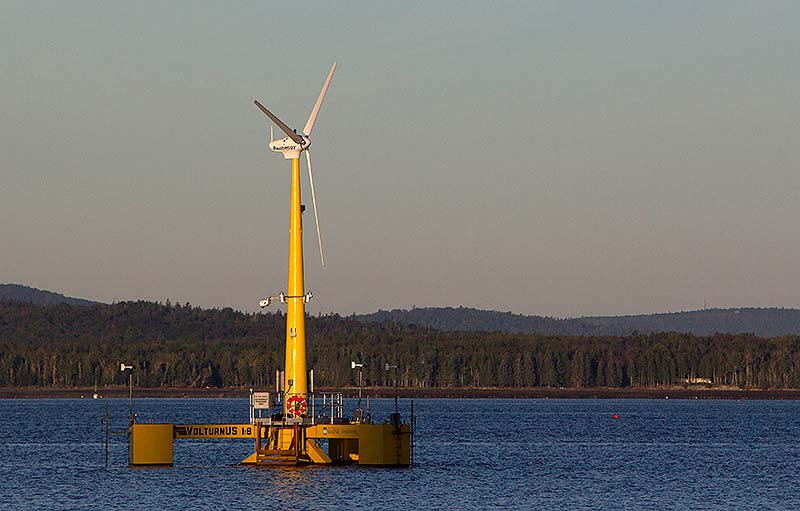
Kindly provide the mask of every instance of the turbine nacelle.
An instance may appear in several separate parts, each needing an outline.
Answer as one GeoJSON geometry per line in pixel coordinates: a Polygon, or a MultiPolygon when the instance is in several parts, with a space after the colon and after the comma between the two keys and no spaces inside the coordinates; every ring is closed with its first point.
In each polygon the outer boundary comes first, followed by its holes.
{"type": "Polygon", "coordinates": [[[295,142],[290,137],[285,137],[281,139],[273,140],[268,144],[269,149],[274,152],[282,153],[285,159],[292,159],[299,158],[301,152],[309,147],[311,143],[309,138],[306,136],[300,136],[300,143],[295,142]]]}

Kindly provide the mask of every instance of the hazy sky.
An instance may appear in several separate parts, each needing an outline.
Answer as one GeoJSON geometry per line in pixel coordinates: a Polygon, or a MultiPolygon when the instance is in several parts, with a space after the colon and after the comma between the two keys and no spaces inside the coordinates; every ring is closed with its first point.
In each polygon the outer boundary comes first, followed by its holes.
{"type": "MultiPolygon", "coordinates": [[[[335,6],[328,2],[1,2],[0,11],[0,282],[16,282],[101,301],[144,299],[256,310],[259,298],[286,289],[289,164],[267,148],[268,120],[251,103],[257,97],[292,127],[303,126],[332,61],[339,65],[313,134],[313,163],[327,265],[320,267],[312,215],[305,215],[306,286],[315,293],[309,311],[349,313],[410,306],[464,306],[557,316],[640,313],[697,309],[703,306],[800,306],[800,2],[747,1],[591,2],[346,2],[335,6]]],[[[311,206],[306,180],[303,201],[311,206]]]]}

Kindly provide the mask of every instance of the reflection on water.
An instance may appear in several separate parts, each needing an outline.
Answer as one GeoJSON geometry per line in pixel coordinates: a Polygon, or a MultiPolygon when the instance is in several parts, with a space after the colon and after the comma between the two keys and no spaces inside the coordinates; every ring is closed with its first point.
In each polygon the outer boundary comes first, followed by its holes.
{"type": "Polygon", "coordinates": [[[271,467],[257,467],[249,467],[259,471],[258,478],[262,483],[256,493],[275,500],[285,502],[296,502],[305,495],[304,488],[308,487],[310,480],[307,474],[307,470],[312,470],[316,467],[297,467],[293,466],[271,467]]]}
{"type": "MultiPolygon", "coordinates": [[[[103,468],[103,400],[0,400],[0,509],[162,509],[166,508],[227,509],[409,509],[423,505],[427,509],[799,509],[800,498],[794,488],[800,468],[800,426],[795,419],[800,411],[799,402],[640,400],[416,400],[418,426],[414,468],[306,467],[245,467],[237,464],[253,451],[251,440],[184,440],[175,442],[175,468],[134,470],[127,468],[127,437],[112,437],[109,469],[103,468]]],[[[141,421],[196,423],[241,422],[247,415],[247,401],[230,399],[140,399],[135,403],[141,421]]],[[[127,400],[111,400],[112,430],[126,428],[127,400]]],[[[394,409],[394,400],[374,400],[374,417],[384,417],[394,409]]]]}

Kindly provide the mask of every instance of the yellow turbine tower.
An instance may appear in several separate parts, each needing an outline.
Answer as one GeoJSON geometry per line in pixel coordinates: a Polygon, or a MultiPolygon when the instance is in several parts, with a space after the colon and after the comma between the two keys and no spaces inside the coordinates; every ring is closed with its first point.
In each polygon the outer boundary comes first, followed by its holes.
{"type": "Polygon", "coordinates": [[[313,176],[309,149],[311,142],[309,138],[336,68],[335,62],[332,66],[301,135],[290,128],[256,99],[254,104],[271,119],[287,136],[280,139],[273,139],[271,130],[269,147],[271,151],[280,153],[291,162],[290,231],[287,293],[269,297],[259,302],[262,308],[268,306],[275,297],[287,305],[286,344],[285,367],[283,384],[284,412],[287,416],[303,417],[308,414],[308,388],[306,358],[305,319],[305,305],[312,297],[312,293],[306,293],[304,289],[301,194],[300,189],[300,153],[305,152],[307,161],[321,261],[324,266],[324,259],[313,182],[313,176]]]}

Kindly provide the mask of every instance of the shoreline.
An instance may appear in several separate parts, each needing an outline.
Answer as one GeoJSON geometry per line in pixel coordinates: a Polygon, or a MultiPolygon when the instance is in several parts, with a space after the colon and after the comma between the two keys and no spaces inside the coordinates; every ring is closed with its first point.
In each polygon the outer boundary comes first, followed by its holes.
{"type": "MultiPolygon", "coordinates": [[[[446,399],[461,398],[477,399],[484,398],[551,399],[703,399],[770,400],[800,400],[800,389],[767,390],[691,386],[687,387],[645,388],[505,388],[413,388],[363,387],[363,397],[378,398],[442,398],[446,399]]],[[[133,387],[134,398],[248,398],[250,388],[244,387],[206,388],[159,387],[153,388],[133,387]]],[[[92,387],[0,387],[0,399],[91,399],[94,391],[92,387]]],[[[110,386],[97,389],[100,398],[128,398],[128,386],[110,386]]],[[[336,392],[341,393],[347,398],[357,398],[358,387],[336,388],[319,388],[315,394],[336,392]]],[[[258,391],[275,392],[272,388],[256,389],[258,391]]]]}

